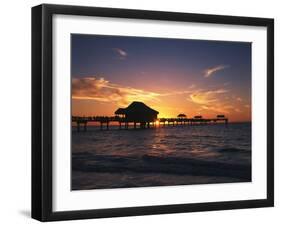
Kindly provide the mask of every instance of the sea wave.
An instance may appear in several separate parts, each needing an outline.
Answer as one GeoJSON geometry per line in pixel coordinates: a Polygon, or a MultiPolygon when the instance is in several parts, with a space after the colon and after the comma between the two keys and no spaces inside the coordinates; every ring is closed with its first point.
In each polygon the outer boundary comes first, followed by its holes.
{"type": "Polygon", "coordinates": [[[128,172],[152,174],[157,173],[183,175],[189,175],[227,177],[243,179],[249,181],[251,178],[251,166],[244,164],[237,164],[214,161],[201,160],[197,159],[183,157],[159,156],[146,154],[139,157],[132,156],[104,155],[95,155],[88,152],[76,153],[72,155],[72,169],[76,171],[91,172],[104,172],[113,173],[128,172]]]}
{"type": "Polygon", "coordinates": [[[236,153],[243,152],[241,153],[250,152],[252,151],[250,150],[237,148],[231,147],[233,148],[224,148],[218,149],[219,152],[232,153],[236,153]]]}

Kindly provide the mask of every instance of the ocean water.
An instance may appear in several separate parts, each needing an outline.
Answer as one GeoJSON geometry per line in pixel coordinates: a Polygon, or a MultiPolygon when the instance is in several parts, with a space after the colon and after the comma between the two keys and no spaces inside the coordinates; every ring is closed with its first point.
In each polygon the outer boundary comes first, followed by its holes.
{"type": "Polygon", "coordinates": [[[251,123],[231,123],[227,126],[222,124],[212,125],[188,126],[180,126],[160,128],[119,130],[115,127],[111,127],[109,131],[103,130],[99,130],[99,127],[93,126],[89,127],[87,132],[77,132],[74,126],[72,130],[72,190],[93,189],[124,188],[133,187],[159,186],[220,183],[247,182],[251,181],[251,123]]]}

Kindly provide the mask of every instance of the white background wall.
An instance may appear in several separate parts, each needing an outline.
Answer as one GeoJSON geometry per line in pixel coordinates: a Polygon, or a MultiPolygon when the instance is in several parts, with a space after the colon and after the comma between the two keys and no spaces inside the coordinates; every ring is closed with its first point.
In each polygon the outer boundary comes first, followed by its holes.
{"type": "MultiPolygon", "coordinates": [[[[38,222],[30,218],[31,162],[31,97],[31,26],[31,7],[44,2],[35,0],[17,1],[1,1],[0,52],[0,152],[0,225],[38,225],[38,222]]],[[[281,155],[279,151],[281,147],[281,109],[280,105],[281,91],[277,84],[281,84],[281,80],[278,75],[281,71],[280,63],[281,18],[279,1],[274,0],[260,1],[230,0],[232,1],[218,0],[205,1],[199,0],[174,0],[170,1],[158,0],[100,0],[96,1],[84,0],[62,0],[58,1],[47,1],[43,3],[66,4],[92,6],[131,8],[153,10],[176,11],[198,13],[202,13],[275,18],[275,85],[276,89],[275,96],[275,141],[275,167],[276,195],[275,208],[268,208],[194,213],[161,215],[91,220],[61,222],[51,223],[58,225],[120,225],[124,226],[129,225],[205,225],[244,225],[248,224],[255,225],[277,225],[281,211],[281,198],[280,194],[281,186],[280,174],[281,170],[281,155]]]]}

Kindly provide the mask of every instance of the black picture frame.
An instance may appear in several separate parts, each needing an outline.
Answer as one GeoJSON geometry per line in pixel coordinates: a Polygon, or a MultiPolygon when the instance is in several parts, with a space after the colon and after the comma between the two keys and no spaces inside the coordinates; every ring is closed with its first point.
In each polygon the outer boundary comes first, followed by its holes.
{"type": "Polygon", "coordinates": [[[130,216],[140,215],[161,214],[187,212],[236,209],[264,207],[269,207],[274,205],[274,19],[260,18],[198,14],[152,11],[89,7],[43,4],[32,8],[32,218],[42,221],[71,220],[75,219],[98,218],[130,216]],[[79,210],[56,212],[52,210],[52,114],[53,107],[52,97],[52,17],[57,14],[108,17],[119,18],[148,19],[155,20],[205,23],[235,25],[262,26],[267,28],[267,198],[255,200],[215,202],[188,204],[175,204],[154,206],[85,210],[79,210]]]}

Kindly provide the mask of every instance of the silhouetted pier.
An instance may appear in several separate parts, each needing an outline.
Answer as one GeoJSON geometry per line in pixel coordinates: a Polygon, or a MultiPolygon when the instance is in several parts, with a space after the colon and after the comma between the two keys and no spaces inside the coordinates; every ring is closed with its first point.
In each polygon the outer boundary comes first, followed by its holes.
{"type": "Polygon", "coordinates": [[[78,132],[82,130],[87,132],[87,126],[90,122],[94,122],[99,123],[100,130],[109,130],[111,124],[119,125],[119,130],[123,129],[127,130],[131,128],[131,129],[135,129],[140,128],[140,129],[153,128],[162,128],[170,126],[184,126],[207,125],[221,123],[228,125],[228,119],[223,115],[219,115],[215,118],[204,118],[201,116],[195,116],[192,118],[188,118],[184,115],[180,116],[181,114],[176,118],[160,118],[154,121],[149,121],[145,122],[135,121],[129,120],[123,117],[117,116],[108,117],[104,116],[82,117],[76,116],[72,116],[72,123],[76,123],[78,132]]]}

